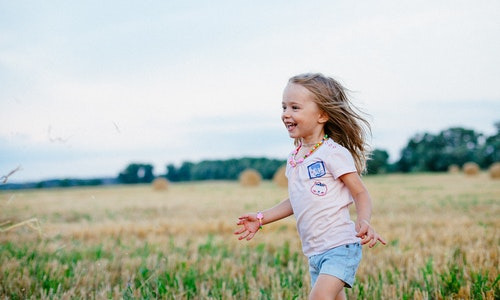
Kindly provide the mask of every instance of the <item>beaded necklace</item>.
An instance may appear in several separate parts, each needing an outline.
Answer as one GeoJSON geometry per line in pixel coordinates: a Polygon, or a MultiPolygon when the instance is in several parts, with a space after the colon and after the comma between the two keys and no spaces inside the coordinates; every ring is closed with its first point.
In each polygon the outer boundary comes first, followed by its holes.
{"type": "Polygon", "coordinates": [[[325,135],[321,141],[313,146],[309,152],[305,155],[297,160],[294,159],[302,146],[302,142],[300,143],[296,149],[295,149],[290,157],[289,162],[292,167],[294,167],[299,164],[301,163],[308,157],[328,139],[328,135],[326,133],[325,135]]]}

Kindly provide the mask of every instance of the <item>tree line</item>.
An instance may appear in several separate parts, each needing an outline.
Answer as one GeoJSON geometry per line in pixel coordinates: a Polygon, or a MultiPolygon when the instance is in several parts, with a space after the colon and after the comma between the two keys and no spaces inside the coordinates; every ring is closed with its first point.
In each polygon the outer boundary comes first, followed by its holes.
{"type": "MultiPolygon", "coordinates": [[[[492,164],[500,161],[500,121],[494,124],[496,132],[490,136],[473,130],[460,127],[452,127],[435,134],[427,132],[415,134],[401,151],[400,158],[393,163],[389,163],[389,153],[383,149],[374,149],[370,159],[367,163],[367,174],[374,174],[400,172],[404,173],[419,172],[446,172],[451,165],[462,166],[467,162],[475,162],[484,170],[492,164]]],[[[165,173],[158,175],[173,182],[207,180],[236,180],[242,171],[249,168],[257,170],[261,175],[263,179],[271,179],[279,167],[285,164],[286,160],[263,158],[246,158],[219,160],[205,160],[197,163],[186,161],[177,167],[173,164],[167,164],[165,173]]],[[[150,164],[144,163],[131,163],[114,178],[74,179],[58,179],[20,184],[0,184],[0,189],[63,187],[86,185],[126,184],[149,183],[155,179],[154,167],[150,164]]]]}
{"type": "Polygon", "coordinates": [[[483,169],[488,168],[492,163],[500,161],[500,122],[495,123],[496,133],[490,136],[479,133],[471,129],[466,129],[458,127],[454,127],[444,130],[437,134],[425,133],[417,134],[411,138],[406,146],[401,152],[401,156],[396,166],[396,171],[405,172],[439,172],[446,171],[452,165],[462,166],[467,162],[475,162],[483,169]]]}
{"type": "MultiPolygon", "coordinates": [[[[458,127],[452,127],[435,134],[426,132],[417,134],[410,138],[406,146],[402,149],[400,159],[393,163],[389,163],[389,155],[387,151],[382,149],[375,149],[367,163],[367,174],[375,174],[399,172],[405,173],[416,172],[438,172],[447,171],[451,165],[463,166],[467,162],[475,162],[483,169],[488,168],[492,163],[500,161],[500,122],[495,123],[496,133],[488,136],[470,129],[458,127]]],[[[261,175],[263,179],[271,179],[279,167],[285,164],[286,160],[262,158],[252,158],[248,158],[221,160],[206,160],[196,163],[186,161],[177,167],[171,163],[166,166],[166,173],[160,176],[165,178],[172,182],[206,180],[236,180],[241,172],[248,168],[256,169],[261,175]]],[[[147,164],[131,164],[117,177],[121,183],[136,183],[151,182],[154,178],[152,166],[147,164]]]]}
{"type": "MultiPolygon", "coordinates": [[[[278,168],[285,164],[285,160],[263,158],[252,158],[246,157],[246,158],[222,160],[205,160],[198,163],[188,162],[184,162],[178,167],[172,164],[167,165],[165,174],[159,176],[164,177],[172,182],[187,181],[212,180],[236,180],[241,172],[250,168],[257,170],[261,175],[263,179],[271,179],[278,168]]],[[[153,174],[153,166],[149,164],[140,164],[134,163],[127,166],[125,170],[119,174],[118,179],[121,183],[145,183],[152,182],[155,177],[153,174]]]]}

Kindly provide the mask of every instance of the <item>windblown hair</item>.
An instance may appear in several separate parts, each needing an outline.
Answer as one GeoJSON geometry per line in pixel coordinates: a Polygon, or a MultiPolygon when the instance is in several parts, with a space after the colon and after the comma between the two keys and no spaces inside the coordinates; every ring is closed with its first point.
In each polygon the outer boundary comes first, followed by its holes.
{"type": "MultiPolygon", "coordinates": [[[[366,169],[366,162],[370,155],[369,145],[366,140],[371,134],[371,127],[367,120],[362,116],[363,112],[350,101],[347,95],[348,90],[333,78],[327,77],[320,73],[307,73],[294,76],[288,82],[298,84],[309,90],[314,96],[314,100],[320,109],[328,115],[328,120],[325,124],[324,129],[325,133],[336,142],[348,149],[353,156],[357,172],[361,175],[366,169]]],[[[299,143],[296,138],[295,143],[299,143]]]]}

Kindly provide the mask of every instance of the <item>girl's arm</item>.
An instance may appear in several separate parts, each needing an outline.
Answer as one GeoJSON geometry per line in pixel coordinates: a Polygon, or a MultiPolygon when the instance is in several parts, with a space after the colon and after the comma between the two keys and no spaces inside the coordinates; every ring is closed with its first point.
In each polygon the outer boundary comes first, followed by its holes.
{"type": "MultiPolygon", "coordinates": [[[[234,234],[239,235],[238,239],[240,240],[244,239],[251,240],[255,235],[259,229],[260,225],[259,221],[257,217],[257,213],[249,213],[239,217],[239,222],[238,220],[237,225],[241,225],[242,227],[234,232],[234,234]]],[[[287,198],[275,206],[262,212],[263,216],[262,221],[262,225],[270,223],[287,217],[293,214],[293,212],[289,198],[287,198]]]]}
{"type": "Polygon", "coordinates": [[[355,202],[357,214],[356,229],[358,233],[356,236],[361,238],[361,244],[365,244],[369,243],[370,248],[374,246],[379,241],[385,245],[386,241],[380,236],[370,224],[372,209],[372,201],[368,192],[359,175],[355,172],[342,175],[340,178],[349,189],[355,202]]]}

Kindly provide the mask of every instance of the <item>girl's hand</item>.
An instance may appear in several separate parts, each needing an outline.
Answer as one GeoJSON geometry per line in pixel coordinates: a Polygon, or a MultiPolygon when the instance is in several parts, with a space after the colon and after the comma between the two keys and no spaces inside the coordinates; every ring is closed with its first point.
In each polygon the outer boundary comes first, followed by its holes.
{"type": "Polygon", "coordinates": [[[246,214],[239,217],[239,222],[238,220],[237,225],[241,225],[242,227],[234,232],[235,235],[240,235],[237,239],[241,240],[246,238],[247,241],[251,240],[255,235],[259,229],[260,225],[259,221],[257,218],[256,214],[246,214]]]}
{"type": "Polygon", "coordinates": [[[363,220],[357,222],[356,225],[356,231],[358,232],[357,237],[361,238],[361,244],[363,245],[368,243],[369,247],[371,248],[376,245],[379,240],[383,245],[386,245],[386,241],[379,235],[378,235],[374,229],[369,223],[369,222],[363,219],[363,220]]]}

